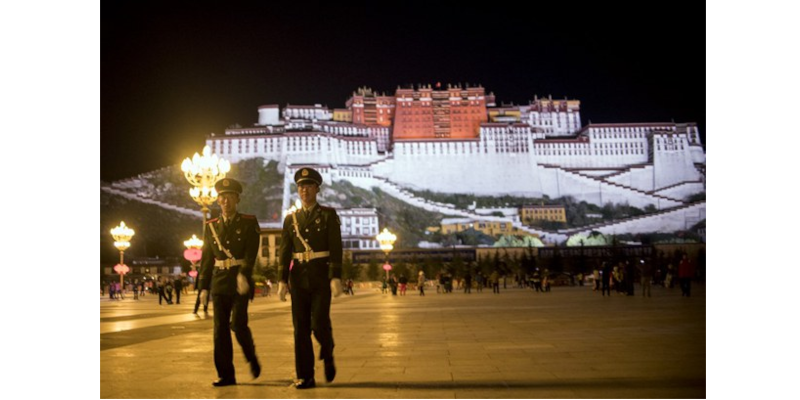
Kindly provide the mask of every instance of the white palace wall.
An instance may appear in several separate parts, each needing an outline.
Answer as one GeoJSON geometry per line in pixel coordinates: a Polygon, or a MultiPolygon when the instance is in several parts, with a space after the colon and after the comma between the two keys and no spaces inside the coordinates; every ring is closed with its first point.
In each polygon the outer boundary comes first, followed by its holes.
{"type": "Polygon", "coordinates": [[[335,178],[348,179],[359,186],[368,187],[376,182],[386,182],[409,188],[439,192],[490,195],[506,194],[536,197],[546,195],[552,197],[571,196],[578,200],[600,205],[607,203],[625,203],[642,208],[652,204],[659,209],[680,205],[676,200],[704,190],[702,176],[694,165],[705,158],[698,141],[695,128],[663,124],[589,126],[574,139],[546,139],[543,134],[523,124],[507,124],[487,123],[482,125],[477,139],[399,141],[394,143],[393,153],[379,153],[378,140],[356,126],[328,124],[329,132],[311,131],[263,134],[264,129],[243,134],[209,137],[207,141],[213,152],[235,163],[244,159],[256,157],[279,161],[281,170],[286,166],[310,165],[329,168],[335,178]]]}

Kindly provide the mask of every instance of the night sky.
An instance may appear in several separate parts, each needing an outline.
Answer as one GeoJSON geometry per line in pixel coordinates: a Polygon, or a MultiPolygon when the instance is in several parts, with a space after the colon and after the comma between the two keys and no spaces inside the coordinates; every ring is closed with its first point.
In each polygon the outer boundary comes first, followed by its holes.
{"type": "Polygon", "coordinates": [[[264,104],[321,104],[340,108],[352,92],[361,85],[392,94],[399,84],[480,83],[502,103],[527,104],[535,95],[582,100],[582,123],[643,122],[697,122],[705,137],[705,10],[702,1],[684,9],[669,3],[655,12],[632,16],[629,9],[615,9],[607,4],[553,8],[532,1],[524,11],[516,3],[486,2],[482,8],[467,8],[463,2],[389,2],[379,8],[369,4],[307,3],[287,6],[287,1],[235,7],[229,2],[211,7],[197,2],[155,2],[127,1],[102,4],[101,14],[101,180],[112,181],[177,163],[202,148],[206,134],[223,132],[231,124],[250,126],[257,121],[257,106],[264,104]]]}

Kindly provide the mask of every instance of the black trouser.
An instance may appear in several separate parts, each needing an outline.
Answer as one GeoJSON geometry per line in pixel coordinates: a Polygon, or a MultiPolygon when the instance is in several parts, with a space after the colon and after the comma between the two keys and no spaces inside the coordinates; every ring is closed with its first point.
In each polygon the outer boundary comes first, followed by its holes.
{"type": "Polygon", "coordinates": [[[690,297],[691,293],[691,278],[679,278],[682,292],[682,296],[690,297]]]}
{"type": "Polygon", "coordinates": [[[179,304],[180,304],[181,290],[183,289],[177,289],[176,292],[176,303],[179,304]]]}
{"type": "Polygon", "coordinates": [[[293,285],[291,289],[292,313],[293,317],[295,350],[295,359],[297,378],[307,380],[314,377],[314,352],[311,337],[312,332],[321,347],[319,359],[332,359],[334,345],[330,315],[331,296],[330,285],[319,284],[315,285],[293,285]]]}
{"type": "Polygon", "coordinates": [[[233,350],[231,334],[232,329],[235,333],[236,338],[242,349],[247,361],[252,362],[256,360],[255,350],[251,332],[248,326],[248,318],[247,309],[250,295],[213,295],[214,311],[214,360],[219,379],[235,379],[235,372],[233,362],[233,350]]]}
{"type": "MultiPolygon", "coordinates": [[[[202,291],[201,290],[197,290],[196,302],[195,304],[193,313],[197,313],[199,309],[199,307],[201,303],[200,295],[202,291]]],[[[204,312],[207,312],[208,308],[208,304],[206,301],[206,304],[203,304],[204,308],[204,312]]]]}

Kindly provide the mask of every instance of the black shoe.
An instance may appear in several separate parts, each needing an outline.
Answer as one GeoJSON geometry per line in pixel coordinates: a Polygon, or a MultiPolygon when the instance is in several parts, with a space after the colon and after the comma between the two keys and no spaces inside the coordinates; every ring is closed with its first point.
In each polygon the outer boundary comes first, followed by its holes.
{"type": "Polygon", "coordinates": [[[220,378],[212,383],[213,386],[218,387],[225,386],[236,385],[236,380],[233,378],[226,379],[224,378],[220,378]]]}
{"type": "Polygon", "coordinates": [[[296,389],[308,389],[313,388],[317,385],[315,385],[315,381],[314,377],[309,379],[301,379],[295,382],[294,385],[296,389]]]}
{"type": "Polygon", "coordinates": [[[261,371],[261,367],[257,359],[254,359],[250,364],[251,373],[254,379],[258,378],[260,375],[261,371]]]}
{"type": "Polygon", "coordinates": [[[336,375],[336,369],[333,358],[331,356],[330,360],[325,360],[324,365],[324,369],[326,381],[327,382],[329,383],[333,381],[336,375]]]}

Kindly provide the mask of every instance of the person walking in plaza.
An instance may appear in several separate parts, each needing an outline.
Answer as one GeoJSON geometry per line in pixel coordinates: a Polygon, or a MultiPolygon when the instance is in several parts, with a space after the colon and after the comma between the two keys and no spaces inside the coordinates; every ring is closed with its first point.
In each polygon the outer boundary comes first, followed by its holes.
{"type": "Polygon", "coordinates": [[[643,259],[641,259],[638,267],[641,278],[641,283],[643,295],[647,297],[651,297],[651,283],[653,279],[653,267],[652,263],[648,263],[643,259]]]}
{"type": "Polygon", "coordinates": [[[602,287],[601,292],[602,290],[602,296],[606,297],[605,296],[607,291],[610,298],[611,294],[611,288],[613,287],[614,281],[613,271],[610,263],[604,261],[601,268],[602,274],[600,279],[602,287]]]}
{"type": "Polygon", "coordinates": [[[496,269],[491,274],[489,278],[489,281],[492,286],[493,290],[493,293],[499,294],[500,293],[499,288],[499,273],[496,269]]]}
{"type": "Polygon", "coordinates": [[[395,296],[397,295],[398,287],[398,283],[397,279],[394,274],[391,274],[389,280],[389,284],[391,291],[392,295],[395,296]]]}
{"type": "Polygon", "coordinates": [[[425,280],[426,282],[424,271],[420,270],[418,273],[417,284],[420,294],[418,295],[422,296],[425,296],[424,290],[425,280]]]}
{"type": "Polygon", "coordinates": [[[316,199],[323,181],[319,172],[310,168],[301,168],[295,174],[294,178],[302,204],[302,208],[285,216],[279,253],[281,269],[278,293],[281,301],[286,301],[286,293],[291,290],[291,304],[294,332],[296,380],[294,386],[298,389],[307,389],[315,387],[314,349],[311,338],[312,332],[320,346],[319,358],[323,360],[326,382],[332,382],[337,374],[333,356],[334,344],[330,314],[331,298],[342,295],[342,267],[343,249],[340,226],[341,222],[335,210],[318,204],[316,199]]]}
{"type": "Polygon", "coordinates": [[[176,296],[176,304],[180,304],[180,299],[183,289],[183,281],[181,277],[179,277],[175,280],[174,284],[174,288],[176,296]]]}
{"type": "Polygon", "coordinates": [[[481,293],[483,288],[485,278],[481,270],[476,273],[475,279],[476,283],[476,288],[477,292],[481,293]]]}
{"type": "Polygon", "coordinates": [[[471,292],[472,281],[472,277],[470,273],[466,272],[463,279],[464,291],[465,294],[470,294],[471,292]]]}
{"type": "Polygon", "coordinates": [[[346,285],[346,291],[350,296],[354,296],[354,283],[352,279],[348,279],[346,285]]]}
{"type": "Polygon", "coordinates": [[[250,367],[250,371],[254,379],[259,377],[262,370],[256,354],[252,333],[248,325],[248,303],[253,298],[255,286],[252,277],[259,245],[260,229],[256,216],[237,213],[237,208],[242,190],[242,185],[234,179],[224,178],[215,183],[221,215],[207,222],[204,231],[204,235],[199,283],[201,303],[206,304],[210,292],[214,307],[214,361],[218,377],[213,386],[236,385],[236,378],[233,360],[233,349],[231,331],[235,333],[236,338],[250,367]]]}
{"type": "Polygon", "coordinates": [[[156,284],[157,285],[156,289],[158,293],[159,297],[159,305],[162,305],[162,300],[168,304],[170,304],[170,300],[166,297],[165,286],[164,278],[159,278],[156,284]]]}
{"type": "Polygon", "coordinates": [[[695,274],[695,270],[694,266],[689,259],[687,254],[684,254],[679,264],[678,269],[678,276],[680,283],[682,293],[682,297],[691,297],[691,282],[695,274]]]}
{"type": "Polygon", "coordinates": [[[399,291],[401,296],[405,296],[407,288],[408,280],[405,276],[404,274],[401,274],[398,280],[399,287],[399,291]]]}

